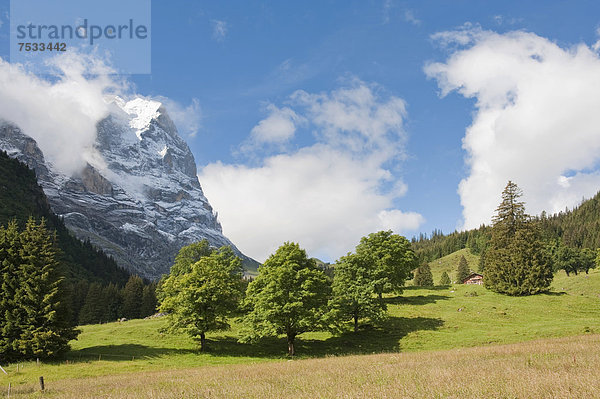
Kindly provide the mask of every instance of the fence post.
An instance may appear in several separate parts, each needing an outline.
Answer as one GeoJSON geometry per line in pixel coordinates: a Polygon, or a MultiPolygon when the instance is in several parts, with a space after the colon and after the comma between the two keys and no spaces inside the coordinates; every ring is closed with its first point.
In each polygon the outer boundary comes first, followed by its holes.
{"type": "Polygon", "coordinates": [[[44,379],[42,375],[41,377],[40,375],[39,380],[41,391],[44,391],[45,390],[44,379]]]}

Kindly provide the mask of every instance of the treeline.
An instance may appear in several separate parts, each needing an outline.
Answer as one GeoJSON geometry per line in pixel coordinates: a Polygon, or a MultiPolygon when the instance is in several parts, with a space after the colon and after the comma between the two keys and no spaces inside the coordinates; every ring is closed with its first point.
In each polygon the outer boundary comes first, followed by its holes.
{"type": "Polygon", "coordinates": [[[435,230],[429,235],[421,233],[418,237],[413,237],[411,241],[412,247],[421,262],[430,262],[465,248],[469,248],[473,254],[480,255],[490,237],[491,231],[489,226],[483,225],[476,229],[465,231],[456,231],[447,235],[440,230],[435,230]]]}
{"type": "Polygon", "coordinates": [[[90,283],[84,280],[80,280],[72,285],[71,299],[71,307],[73,314],[73,318],[79,325],[92,324],[97,324],[116,321],[123,318],[128,319],[143,318],[155,314],[157,305],[156,292],[156,283],[145,280],[138,276],[131,276],[123,287],[113,283],[106,285],[96,282],[90,283]]]}
{"type": "MultiPolygon", "coordinates": [[[[544,240],[549,247],[555,247],[549,249],[553,255],[557,254],[562,246],[580,250],[587,249],[594,251],[600,247],[600,192],[592,198],[584,201],[578,206],[572,209],[549,215],[545,212],[532,219],[537,222],[544,240]]],[[[484,251],[491,236],[491,226],[483,225],[476,229],[445,234],[440,230],[434,230],[431,235],[421,234],[417,237],[413,237],[411,241],[413,249],[421,261],[429,262],[468,247],[473,254],[480,255],[484,251]]],[[[561,268],[555,264],[555,268],[561,268]]],[[[587,257],[591,256],[588,252],[587,257]]]]}
{"type": "Polygon", "coordinates": [[[308,258],[306,253],[297,243],[285,242],[258,270],[258,276],[248,283],[242,279],[241,261],[228,247],[212,248],[204,241],[182,248],[169,274],[160,281],[158,293],[160,310],[168,314],[170,330],[184,331],[200,342],[201,349],[205,349],[207,332],[226,329],[232,316],[240,316],[243,332],[239,339],[243,342],[284,334],[287,338],[289,355],[295,355],[295,338],[304,332],[324,330],[340,333],[350,328],[357,332],[360,322],[377,323],[386,317],[387,306],[382,294],[389,293],[401,293],[406,280],[412,277],[412,272],[417,266],[416,258],[408,240],[389,231],[381,231],[362,238],[354,252],[340,258],[332,270],[317,264],[315,258],[308,258]]]}

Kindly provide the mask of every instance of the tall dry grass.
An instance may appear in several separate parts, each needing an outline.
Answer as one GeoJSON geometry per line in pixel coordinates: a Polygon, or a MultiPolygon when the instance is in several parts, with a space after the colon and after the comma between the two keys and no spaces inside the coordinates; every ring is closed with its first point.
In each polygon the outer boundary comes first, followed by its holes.
{"type": "MultiPolygon", "coordinates": [[[[46,382],[47,389],[43,396],[47,398],[280,398],[538,398],[600,398],[600,334],[585,336],[543,340],[509,345],[430,352],[338,357],[269,363],[202,367],[195,369],[141,373],[46,382]]],[[[13,387],[11,398],[38,396],[38,385],[13,387]]]]}

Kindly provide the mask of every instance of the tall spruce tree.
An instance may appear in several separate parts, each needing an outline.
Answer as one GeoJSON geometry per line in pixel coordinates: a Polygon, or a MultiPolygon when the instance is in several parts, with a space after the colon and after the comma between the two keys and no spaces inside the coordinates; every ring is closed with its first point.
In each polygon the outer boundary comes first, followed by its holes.
{"type": "Polygon", "coordinates": [[[444,271],[441,276],[440,278],[439,285],[442,286],[447,286],[451,284],[451,280],[447,272],[444,271]]]}
{"type": "Polygon", "coordinates": [[[71,324],[71,315],[69,311],[69,302],[64,290],[63,279],[60,272],[55,241],[46,229],[44,219],[39,224],[30,218],[20,236],[19,260],[20,264],[17,273],[19,286],[15,292],[14,308],[12,320],[17,323],[20,333],[18,338],[12,342],[12,346],[22,358],[42,358],[53,357],[65,352],[69,348],[68,342],[76,337],[78,332],[71,324]]]}
{"type": "Polygon", "coordinates": [[[15,296],[20,284],[18,271],[21,264],[20,255],[21,242],[17,224],[14,220],[9,222],[6,228],[4,226],[0,227],[0,360],[11,360],[19,355],[14,345],[20,336],[21,331],[21,327],[17,316],[21,313],[15,301],[15,296]]]}
{"type": "Polygon", "coordinates": [[[471,274],[471,272],[465,257],[462,254],[457,268],[456,281],[458,284],[462,284],[465,279],[471,274]]]}
{"type": "Polygon", "coordinates": [[[144,284],[142,278],[132,274],[122,291],[123,304],[122,311],[123,316],[129,319],[135,319],[141,317],[141,309],[143,297],[143,292],[144,284]]]}
{"type": "Polygon", "coordinates": [[[88,324],[92,324],[106,322],[105,315],[105,311],[106,307],[105,298],[103,294],[103,289],[100,283],[92,283],[89,287],[84,304],[79,315],[79,323],[83,325],[88,324]]]}
{"type": "Polygon", "coordinates": [[[421,287],[430,287],[434,285],[431,269],[428,263],[424,263],[419,266],[416,270],[414,274],[414,285],[421,287]]]}
{"type": "Polygon", "coordinates": [[[552,269],[552,263],[541,238],[541,234],[536,222],[531,220],[525,212],[524,203],[520,199],[522,192],[515,183],[509,181],[502,194],[502,201],[493,220],[492,234],[485,253],[485,270],[484,283],[486,287],[494,291],[510,295],[530,295],[547,290],[553,278],[552,269]]]}

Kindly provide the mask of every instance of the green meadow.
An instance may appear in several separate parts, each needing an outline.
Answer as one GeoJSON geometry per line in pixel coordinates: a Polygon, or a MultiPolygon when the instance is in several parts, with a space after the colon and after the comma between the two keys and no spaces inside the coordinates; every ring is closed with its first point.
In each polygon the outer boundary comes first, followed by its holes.
{"type": "MultiPolygon", "coordinates": [[[[333,336],[328,332],[306,333],[298,337],[297,359],[468,348],[529,341],[544,338],[564,337],[600,333],[600,270],[592,270],[589,275],[583,274],[567,277],[562,271],[556,275],[550,292],[527,297],[509,297],[486,290],[483,286],[457,285],[427,289],[407,286],[402,295],[386,297],[389,317],[383,324],[376,326],[362,325],[359,332],[333,336]]],[[[0,386],[8,387],[9,382],[18,393],[18,388],[34,387],[40,376],[44,376],[47,387],[65,380],[146,372],[161,372],[209,366],[287,361],[285,338],[269,339],[250,344],[237,343],[238,325],[234,322],[231,330],[208,335],[209,351],[199,352],[197,344],[187,336],[160,332],[167,321],[164,317],[79,327],[82,332],[77,340],[72,342],[72,349],[61,361],[3,365],[9,375],[0,375],[0,386]]],[[[435,282],[444,270],[453,277],[460,254],[465,253],[472,269],[476,269],[477,259],[463,250],[431,263],[435,282]]]]}

